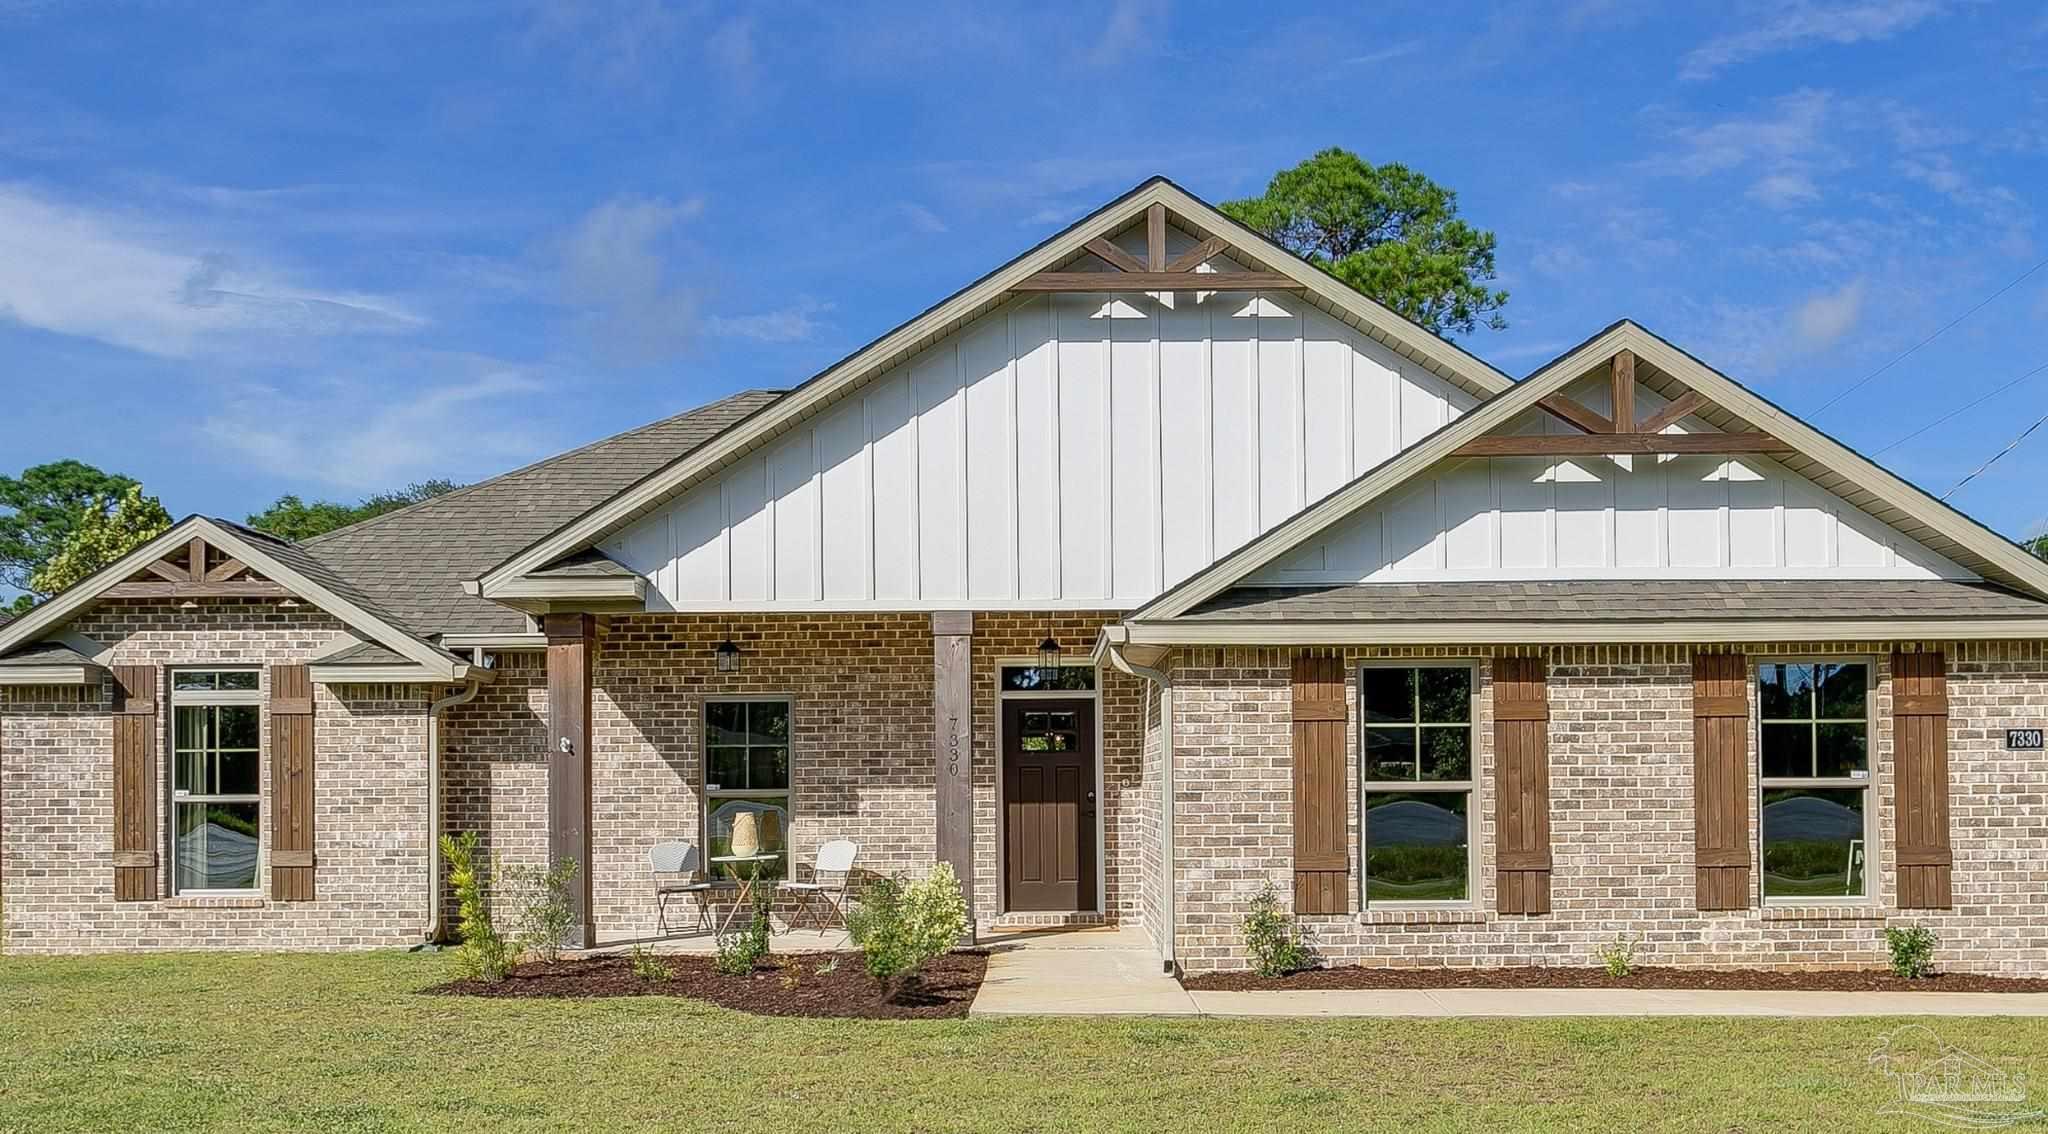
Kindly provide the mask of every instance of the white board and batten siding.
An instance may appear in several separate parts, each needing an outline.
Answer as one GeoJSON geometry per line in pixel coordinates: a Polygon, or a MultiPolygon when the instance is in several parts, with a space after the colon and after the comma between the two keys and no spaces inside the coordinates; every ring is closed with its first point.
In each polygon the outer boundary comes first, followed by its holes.
{"type": "Polygon", "coordinates": [[[1469,409],[1477,399],[1288,294],[1198,293],[1158,297],[1135,294],[1022,296],[867,383],[813,419],[602,543],[603,551],[650,580],[649,609],[716,610],[1135,608],[1469,409]]]}
{"type": "MultiPolygon", "coordinates": [[[[1445,461],[1244,580],[1247,584],[1304,585],[1387,582],[1632,578],[1655,579],[1974,579],[1969,571],[1764,457],[1640,457],[1612,459],[1481,458],[1445,461]]],[[[1604,382],[1581,382],[1567,393],[1604,414],[1611,402],[1604,382]]],[[[1573,432],[1539,410],[1518,421],[1515,432],[1573,432]]],[[[1636,395],[1638,414],[1646,418],[1662,409],[1666,401],[1639,384],[1636,395]]],[[[1704,431],[1705,424],[1688,418],[1671,431],[1704,431]]]]}

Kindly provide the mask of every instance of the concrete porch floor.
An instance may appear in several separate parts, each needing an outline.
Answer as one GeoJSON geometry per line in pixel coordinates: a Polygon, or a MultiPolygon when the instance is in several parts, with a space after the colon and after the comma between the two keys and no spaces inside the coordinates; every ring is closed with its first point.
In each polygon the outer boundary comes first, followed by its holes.
{"type": "Polygon", "coordinates": [[[1032,1015],[1196,1015],[1199,1011],[1192,997],[1165,971],[1157,945],[1142,927],[1119,925],[1081,928],[1023,929],[985,933],[981,942],[991,953],[987,974],[969,1014],[975,1016],[1032,1015]]]}
{"type": "MultiPolygon", "coordinates": [[[[630,952],[635,945],[653,953],[685,955],[716,953],[717,937],[711,932],[697,930],[691,932],[657,936],[608,936],[600,933],[596,946],[588,950],[576,951],[571,955],[596,956],[630,952]]],[[[785,953],[831,952],[854,949],[845,929],[821,930],[806,928],[785,931],[778,927],[771,937],[771,951],[785,953]]],[[[731,928],[735,932],[742,928],[741,921],[735,920],[731,928]]]]}

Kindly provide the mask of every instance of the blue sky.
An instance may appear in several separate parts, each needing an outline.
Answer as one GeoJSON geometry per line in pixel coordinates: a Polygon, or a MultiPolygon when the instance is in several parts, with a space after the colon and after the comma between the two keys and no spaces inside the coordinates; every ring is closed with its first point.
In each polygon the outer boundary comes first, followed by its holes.
{"type": "MultiPolygon", "coordinates": [[[[1257,192],[1273,171],[1329,144],[1412,165],[1458,191],[1467,218],[1497,232],[1509,330],[1465,336],[1474,351],[1518,376],[1620,316],[1631,316],[1932,490],[1944,491],[2048,409],[2048,370],[1895,448],[1891,443],[2048,361],[2048,268],[2039,271],[1817,416],[1827,401],[2048,257],[2039,215],[2048,178],[2048,16],[2038,4],[1896,0],[1695,5],[1675,16],[1640,4],[1247,6],[1132,0],[1067,6],[778,4],[755,9],[642,0],[584,4],[121,4],[0,1],[0,469],[71,456],[140,477],[173,511],[241,516],[287,491],[345,499],[435,476],[469,481],[747,387],[788,387],[1156,171],[1215,201],[1257,192]]],[[[2009,536],[2048,528],[2048,428],[1954,498],[2009,536]]]]}

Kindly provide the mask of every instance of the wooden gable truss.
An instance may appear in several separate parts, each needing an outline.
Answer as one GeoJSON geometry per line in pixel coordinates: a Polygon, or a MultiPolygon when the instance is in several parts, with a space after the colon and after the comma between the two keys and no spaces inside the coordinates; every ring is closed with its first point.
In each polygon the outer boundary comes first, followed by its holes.
{"type": "Polygon", "coordinates": [[[1585,432],[1569,435],[1489,435],[1468,441],[1453,452],[1456,457],[1520,456],[1566,458],[1635,454],[1700,454],[1719,455],[1791,453],[1794,447],[1762,431],[1668,434],[1660,431],[1707,405],[1706,399],[1691,389],[1649,418],[1637,420],[1634,408],[1636,356],[1624,348],[1609,360],[1614,417],[1607,417],[1561,392],[1545,396],[1536,403],[1543,411],[1585,432]]]}
{"type": "Polygon", "coordinates": [[[1166,248],[1168,212],[1164,204],[1154,203],[1145,210],[1146,256],[1142,261],[1114,243],[1106,232],[1085,242],[1086,250],[1115,270],[1111,272],[1059,270],[1042,270],[1013,284],[1011,291],[1084,293],[1133,292],[1303,290],[1303,285],[1282,273],[1239,270],[1199,273],[1200,266],[1231,249],[1229,242],[1213,236],[1169,259],[1166,248]]]}
{"type": "Polygon", "coordinates": [[[194,535],[185,545],[173,549],[124,581],[114,584],[105,591],[105,597],[127,599],[172,599],[237,597],[290,598],[293,593],[281,584],[262,577],[235,556],[208,543],[203,536],[194,535]]]}

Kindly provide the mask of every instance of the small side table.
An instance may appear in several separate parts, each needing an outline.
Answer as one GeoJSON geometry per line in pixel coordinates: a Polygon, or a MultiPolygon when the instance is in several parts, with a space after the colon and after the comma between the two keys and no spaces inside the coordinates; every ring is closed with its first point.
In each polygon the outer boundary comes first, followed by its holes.
{"type": "Polygon", "coordinates": [[[723,936],[729,928],[731,922],[741,909],[750,906],[752,892],[757,882],[761,865],[778,860],[783,856],[779,853],[757,854],[747,856],[731,855],[709,857],[708,862],[733,866],[735,875],[740,879],[740,886],[733,906],[719,926],[718,935],[723,936]],[[748,866],[752,869],[742,870],[741,866],[748,866]]]}

